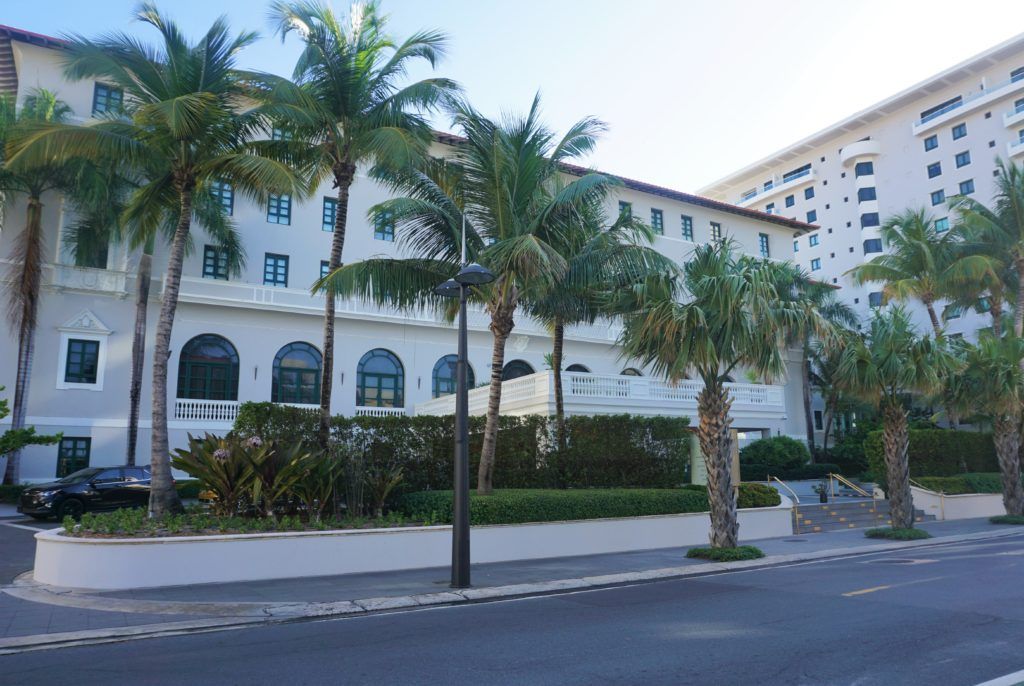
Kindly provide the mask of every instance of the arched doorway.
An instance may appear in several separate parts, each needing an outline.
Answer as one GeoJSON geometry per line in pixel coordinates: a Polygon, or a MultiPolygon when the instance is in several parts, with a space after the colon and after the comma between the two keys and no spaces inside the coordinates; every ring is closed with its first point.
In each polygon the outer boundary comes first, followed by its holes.
{"type": "Polygon", "coordinates": [[[202,334],[191,339],[182,348],[179,359],[177,390],[176,398],[190,399],[223,400],[236,401],[238,396],[239,356],[235,348],[227,339],[215,334],[202,334]]]}
{"type": "Polygon", "coordinates": [[[404,368],[395,354],[385,349],[377,348],[366,353],[359,361],[357,371],[356,405],[366,407],[404,407],[404,368]]]}
{"type": "Polygon", "coordinates": [[[320,385],[322,365],[322,355],[316,347],[306,342],[292,342],[281,348],[275,357],[273,365],[272,388],[272,401],[282,403],[305,404],[318,404],[320,400],[320,385]]]}

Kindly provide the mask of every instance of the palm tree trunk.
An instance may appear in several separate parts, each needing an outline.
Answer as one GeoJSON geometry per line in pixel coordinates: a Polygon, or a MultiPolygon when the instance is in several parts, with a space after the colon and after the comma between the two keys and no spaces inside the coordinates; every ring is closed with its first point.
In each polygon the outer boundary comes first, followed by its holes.
{"type": "Polygon", "coordinates": [[[493,475],[502,386],[502,379],[506,341],[514,326],[513,314],[515,305],[499,304],[492,312],[492,319],[490,327],[493,337],[492,362],[487,411],[480,462],[478,468],[478,479],[477,492],[482,495],[490,495],[493,491],[493,475]]]}
{"type": "Polygon", "coordinates": [[[810,341],[808,336],[805,336],[803,342],[801,370],[802,370],[801,379],[802,383],[803,405],[805,420],[806,437],[809,451],[812,461],[815,462],[815,450],[814,429],[812,409],[812,400],[810,378],[810,364],[809,349],[810,341]]]}
{"type": "Polygon", "coordinates": [[[552,368],[554,379],[555,407],[556,421],[556,444],[560,450],[565,450],[565,433],[564,404],[562,378],[562,365],[564,338],[564,324],[559,320],[555,325],[553,335],[552,368]]]}
{"type": "Polygon", "coordinates": [[[834,416],[834,412],[826,406],[826,419],[823,434],[823,452],[827,453],[829,437],[834,416]]]}
{"type": "MultiPolygon", "coordinates": [[[[959,416],[955,408],[953,400],[950,398],[948,393],[944,393],[943,406],[952,429],[959,429],[959,416]]],[[[943,331],[932,301],[928,300],[923,300],[927,310],[936,339],[943,337],[943,331]]],[[[962,465],[964,465],[964,471],[966,471],[965,464],[961,458],[962,465]]]]}
{"type": "Polygon", "coordinates": [[[890,520],[893,528],[913,528],[913,504],[909,481],[908,447],[909,443],[908,424],[906,412],[897,402],[892,402],[883,407],[883,439],[887,477],[887,494],[890,506],[890,520]]]}
{"type": "Polygon", "coordinates": [[[996,451],[1002,477],[1003,495],[1003,502],[1007,515],[1024,515],[1024,490],[1021,483],[1021,468],[1019,456],[1020,447],[1019,416],[1015,415],[1001,415],[995,418],[994,425],[994,438],[996,451]]]}
{"type": "MultiPolygon", "coordinates": [[[[321,381],[320,382],[320,412],[318,430],[318,443],[322,449],[327,449],[330,433],[335,333],[335,318],[336,302],[334,297],[325,293],[325,305],[321,381]]],[[[329,265],[329,270],[333,271],[340,266],[345,240],[350,189],[355,175],[355,165],[345,162],[336,166],[334,172],[337,191],[337,202],[329,265]]]]}
{"type": "Polygon", "coordinates": [[[170,342],[179,293],[183,259],[189,235],[192,210],[192,192],[190,188],[179,188],[179,217],[170,247],[161,306],[154,342],[152,388],[151,489],[149,505],[149,517],[157,518],[182,511],[182,505],[174,487],[171,473],[167,421],[167,365],[170,352],[170,342]]]}
{"type": "Polygon", "coordinates": [[[942,327],[935,311],[933,303],[929,301],[924,301],[936,339],[942,335],[942,327]]]}
{"type": "MultiPolygon", "coordinates": [[[[15,274],[13,319],[19,331],[18,354],[11,430],[25,429],[28,395],[34,351],[34,340],[38,313],[43,253],[43,237],[41,220],[42,204],[39,195],[33,194],[28,197],[26,213],[26,225],[21,243],[17,246],[12,256],[16,265],[20,263],[20,270],[15,274]]],[[[3,483],[18,484],[20,480],[20,466],[21,448],[8,454],[3,483]]]]}
{"type": "Polygon", "coordinates": [[[144,363],[145,353],[148,307],[152,270],[153,237],[150,237],[147,241],[139,260],[136,288],[134,331],[132,345],[129,422],[127,444],[127,464],[135,466],[144,363]]]}
{"type": "Polygon", "coordinates": [[[697,433],[707,470],[707,484],[711,523],[710,544],[714,547],[736,547],[738,542],[738,517],[732,481],[731,426],[732,420],[729,414],[732,402],[727,390],[720,381],[705,379],[705,385],[697,397],[699,421],[697,433]]]}
{"type": "MultiPolygon", "coordinates": [[[[1018,278],[1018,289],[1017,298],[1014,309],[1014,334],[1019,338],[1024,335],[1024,278],[1018,278]]],[[[1018,275],[1024,274],[1024,259],[1016,259],[1015,264],[1018,275]]]]}
{"type": "Polygon", "coordinates": [[[990,297],[990,313],[992,321],[992,328],[993,334],[997,337],[1001,337],[1003,332],[1003,311],[1001,299],[994,298],[990,297]]]}

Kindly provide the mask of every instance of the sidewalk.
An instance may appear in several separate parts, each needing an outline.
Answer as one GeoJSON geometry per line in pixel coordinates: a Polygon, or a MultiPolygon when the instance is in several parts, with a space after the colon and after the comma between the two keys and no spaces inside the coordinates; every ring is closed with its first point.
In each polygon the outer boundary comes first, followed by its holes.
{"type": "Polygon", "coordinates": [[[333,615],[347,615],[436,604],[469,602],[641,582],[836,557],[848,554],[905,550],[944,542],[1024,535],[1022,528],[993,525],[984,519],[921,523],[936,539],[904,543],[865,539],[862,529],[751,541],[765,552],[767,558],[746,562],[719,564],[687,559],[683,548],[566,558],[474,565],[473,588],[456,592],[448,587],[449,568],[440,568],[324,577],[100,592],[75,591],[38,585],[23,576],[0,595],[0,654],[29,644],[64,643],[98,636],[94,630],[123,628],[125,633],[175,631],[333,615]]]}

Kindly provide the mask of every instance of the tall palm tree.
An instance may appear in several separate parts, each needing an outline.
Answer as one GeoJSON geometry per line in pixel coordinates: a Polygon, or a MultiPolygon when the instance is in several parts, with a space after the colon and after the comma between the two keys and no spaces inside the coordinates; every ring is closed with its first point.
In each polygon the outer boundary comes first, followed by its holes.
{"type": "Polygon", "coordinates": [[[828,325],[817,312],[791,300],[781,298],[776,285],[783,281],[778,263],[737,255],[732,242],[697,247],[683,269],[682,278],[655,276],[629,288],[622,289],[612,298],[612,308],[624,316],[623,353],[633,357],[674,381],[685,378],[688,370],[693,368],[704,384],[697,399],[699,423],[697,434],[707,467],[712,547],[735,547],[738,539],[738,525],[731,471],[730,394],[725,384],[738,367],[746,367],[763,379],[781,376],[785,369],[784,347],[791,332],[807,327],[817,335],[826,336],[828,325]]]}
{"type": "MultiPolygon", "coordinates": [[[[276,2],[271,5],[271,19],[282,40],[293,31],[300,35],[305,45],[292,74],[300,89],[282,114],[296,138],[309,143],[314,172],[313,187],[318,187],[325,178],[330,178],[336,191],[333,234],[328,268],[332,271],[340,266],[345,240],[350,189],[359,165],[406,166],[423,156],[431,140],[431,129],[423,115],[458,90],[449,79],[431,78],[400,85],[411,64],[421,59],[433,67],[445,52],[446,37],[437,31],[420,31],[399,43],[385,32],[387,18],[378,14],[376,4],[353,4],[346,22],[339,18],[328,5],[317,2],[276,2]]],[[[326,297],[321,371],[319,441],[324,448],[329,434],[335,335],[335,298],[326,297]]]]}
{"type": "Polygon", "coordinates": [[[1024,489],[1021,484],[1020,443],[1020,427],[1024,402],[1024,341],[1014,336],[1001,338],[994,335],[980,335],[977,345],[969,348],[966,355],[966,364],[961,391],[975,412],[991,418],[993,425],[993,436],[1003,484],[1003,501],[1007,514],[1024,515],[1024,489]]]}
{"type": "Polygon", "coordinates": [[[838,368],[845,339],[854,334],[847,330],[839,329],[837,338],[828,344],[819,341],[812,344],[808,362],[810,384],[823,400],[825,417],[822,444],[823,451],[827,452],[833,423],[840,414],[853,408],[854,404],[842,387],[838,373],[838,368]]]}
{"type": "Polygon", "coordinates": [[[562,368],[565,327],[574,325],[594,323],[598,318],[609,314],[603,306],[605,294],[619,287],[642,280],[653,273],[669,274],[676,271],[675,263],[650,247],[655,235],[650,227],[627,213],[622,213],[609,227],[600,197],[578,209],[560,236],[559,253],[567,263],[566,272],[530,291],[525,308],[532,317],[546,325],[552,334],[551,366],[554,378],[556,444],[564,449],[565,443],[562,368]]]}
{"type": "MultiPolygon", "coordinates": [[[[19,163],[11,158],[8,149],[33,126],[64,122],[70,114],[70,108],[50,91],[38,90],[26,99],[19,111],[12,98],[0,97],[0,161],[5,161],[0,170],[0,210],[17,199],[25,201],[26,211],[24,229],[14,238],[9,275],[12,286],[7,291],[8,320],[12,331],[18,331],[18,349],[11,430],[17,432],[24,430],[32,366],[45,250],[45,237],[41,219],[44,196],[50,192],[73,191],[96,170],[72,160],[51,158],[35,160],[29,163],[19,163]]],[[[16,484],[20,477],[20,447],[8,455],[2,482],[16,484]]],[[[84,201],[80,195],[69,199],[80,209],[84,201]]]]}
{"type": "Polygon", "coordinates": [[[199,41],[190,44],[177,25],[150,4],[141,5],[135,18],[154,27],[162,36],[159,47],[148,46],[125,34],[111,34],[92,40],[79,36],[73,37],[64,53],[66,75],[72,79],[98,79],[124,91],[124,118],[100,121],[84,126],[42,126],[25,138],[10,159],[41,160],[56,157],[80,157],[97,160],[119,160],[144,180],[126,201],[125,220],[153,227],[165,219],[167,205],[174,205],[176,223],[171,234],[164,288],[153,353],[153,383],[150,515],[156,517],[182,509],[171,478],[167,429],[167,362],[184,258],[197,206],[216,203],[211,184],[222,181],[260,203],[268,193],[301,194],[305,190],[287,156],[266,141],[253,141],[270,127],[266,110],[253,104],[262,94],[251,86],[267,80],[261,75],[242,72],[235,67],[238,53],[257,39],[250,31],[232,37],[225,18],[219,18],[199,41]]]}
{"type": "Polygon", "coordinates": [[[591,151],[604,125],[592,118],[581,119],[559,140],[540,120],[540,98],[536,98],[524,117],[506,116],[497,121],[485,117],[465,102],[453,102],[454,125],[466,138],[455,147],[450,158],[428,160],[416,169],[383,171],[379,176],[402,196],[385,202],[371,211],[392,213],[400,232],[400,246],[414,256],[404,259],[376,258],[345,265],[322,280],[318,287],[336,295],[354,295],[382,304],[406,308],[427,306],[444,307],[432,290],[457,271],[461,262],[461,229],[465,218],[467,257],[489,268],[497,277],[492,284],[471,290],[473,299],[482,303],[490,315],[493,344],[488,404],[478,476],[478,492],[491,494],[506,341],[513,330],[515,314],[527,292],[564,275],[569,265],[557,250],[571,215],[583,204],[604,196],[614,180],[598,173],[586,173],[568,183],[559,182],[563,163],[591,151]]]}
{"type": "Polygon", "coordinates": [[[893,528],[911,528],[913,524],[913,507],[909,482],[909,466],[907,452],[909,443],[908,414],[905,403],[910,394],[934,392],[941,389],[944,377],[952,373],[956,366],[956,360],[945,347],[944,338],[918,335],[904,307],[898,306],[891,310],[874,316],[865,337],[851,337],[843,349],[837,370],[837,377],[846,391],[880,409],[883,423],[883,437],[887,482],[886,492],[890,503],[891,520],[893,528]]]}
{"type": "Polygon", "coordinates": [[[951,204],[958,214],[959,220],[970,236],[985,245],[997,255],[1005,256],[1005,260],[1014,270],[1016,293],[1014,310],[1013,331],[1018,338],[1024,336],[1024,166],[997,160],[996,192],[994,196],[992,209],[967,196],[955,198],[951,204]]]}

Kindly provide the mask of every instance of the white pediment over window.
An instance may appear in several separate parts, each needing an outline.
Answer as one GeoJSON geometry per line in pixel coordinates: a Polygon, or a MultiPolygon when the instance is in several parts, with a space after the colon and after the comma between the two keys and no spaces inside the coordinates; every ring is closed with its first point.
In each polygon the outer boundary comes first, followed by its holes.
{"type": "Polygon", "coordinates": [[[61,326],[57,328],[61,331],[68,332],[90,333],[98,335],[109,335],[112,331],[91,311],[86,308],[70,319],[61,326]]]}

